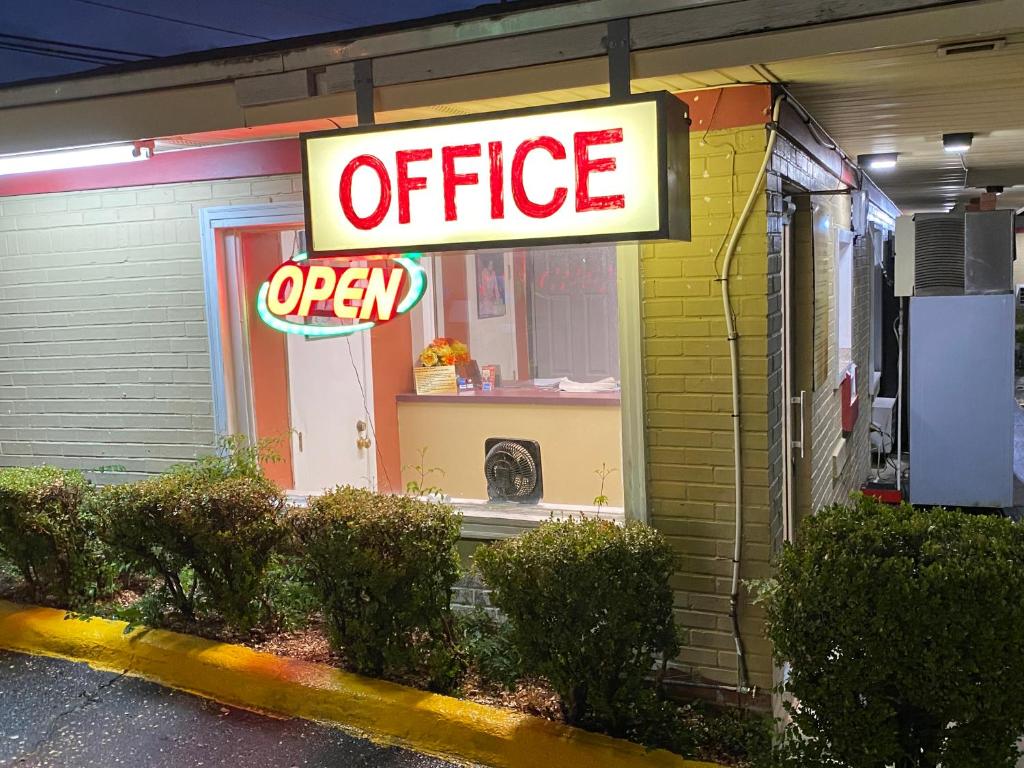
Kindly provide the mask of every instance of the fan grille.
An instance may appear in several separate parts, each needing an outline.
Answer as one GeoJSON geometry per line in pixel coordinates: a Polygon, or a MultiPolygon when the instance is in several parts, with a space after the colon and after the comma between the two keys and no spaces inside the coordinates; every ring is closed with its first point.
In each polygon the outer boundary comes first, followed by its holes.
{"type": "Polygon", "coordinates": [[[965,223],[962,215],[919,215],[915,217],[915,293],[922,296],[959,295],[964,294],[964,277],[965,223]]]}
{"type": "Polygon", "coordinates": [[[536,489],[538,480],[538,469],[536,461],[527,449],[519,443],[503,440],[492,446],[485,457],[484,468],[489,495],[493,499],[515,500],[530,497],[536,489]]]}

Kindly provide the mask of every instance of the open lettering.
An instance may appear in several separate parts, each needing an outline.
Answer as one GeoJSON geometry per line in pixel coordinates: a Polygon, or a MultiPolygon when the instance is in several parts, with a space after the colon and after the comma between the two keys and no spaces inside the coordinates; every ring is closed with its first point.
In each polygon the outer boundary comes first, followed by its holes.
{"type": "Polygon", "coordinates": [[[339,319],[384,322],[395,316],[405,277],[404,269],[394,267],[389,269],[382,266],[362,266],[340,267],[325,265],[301,265],[294,262],[286,262],[277,268],[270,277],[267,305],[270,312],[279,317],[293,316],[307,317],[315,313],[317,304],[332,302],[333,314],[339,319]]]}
{"type": "MultiPolygon", "coordinates": [[[[416,224],[417,197],[439,193],[443,198],[444,222],[458,222],[460,217],[459,200],[461,195],[488,194],[491,220],[505,219],[506,209],[505,190],[510,188],[513,205],[524,215],[534,219],[548,219],[569,203],[578,213],[625,208],[625,194],[592,195],[591,190],[592,177],[597,174],[613,174],[618,170],[616,158],[600,153],[599,147],[623,143],[623,128],[574,132],[570,148],[554,136],[542,135],[508,147],[500,140],[441,146],[439,152],[419,146],[394,151],[393,176],[384,158],[371,154],[360,154],[349,160],[341,171],[338,193],[342,212],[350,224],[358,230],[372,230],[383,223],[393,205],[397,205],[398,224],[416,224]],[[352,195],[356,174],[367,175],[372,180],[363,184],[358,206],[352,195]],[[532,174],[527,173],[528,163],[536,162],[532,174]],[[441,188],[431,189],[432,180],[441,188]]],[[[312,290],[316,296],[327,288],[315,284],[312,290]]]]}

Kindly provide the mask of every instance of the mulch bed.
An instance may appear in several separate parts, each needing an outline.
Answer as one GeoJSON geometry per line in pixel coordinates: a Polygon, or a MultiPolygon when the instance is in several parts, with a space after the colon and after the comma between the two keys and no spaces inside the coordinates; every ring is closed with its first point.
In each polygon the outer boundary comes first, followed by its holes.
{"type": "MultiPolygon", "coordinates": [[[[192,620],[169,614],[160,624],[160,628],[201,637],[211,640],[241,645],[278,656],[345,669],[344,657],[331,648],[323,622],[317,617],[312,617],[309,625],[301,629],[276,631],[265,628],[255,628],[247,633],[240,632],[211,617],[192,620]]],[[[563,721],[557,694],[542,680],[523,680],[511,690],[485,680],[470,670],[459,681],[452,694],[460,698],[482,704],[516,711],[556,721],[563,721]]],[[[34,599],[21,581],[10,574],[0,571],[0,599],[61,609],[54,599],[34,599]]],[[[122,589],[95,609],[97,615],[111,617],[137,603],[142,596],[144,585],[136,585],[134,589],[122,589]]],[[[394,682],[420,688],[424,687],[422,680],[414,677],[397,677],[394,682]]]]}

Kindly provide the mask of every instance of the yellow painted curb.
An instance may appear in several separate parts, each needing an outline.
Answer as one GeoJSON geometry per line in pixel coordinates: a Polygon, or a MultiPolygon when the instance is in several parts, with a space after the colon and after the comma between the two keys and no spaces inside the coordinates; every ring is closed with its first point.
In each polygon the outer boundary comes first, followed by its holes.
{"type": "Polygon", "coordinates": [[[235,706],[329,723],[357,730],[378,741],[406,746],[420,752],[500,768],[605,768],[720,768],[709,763],[689,761],[665,750],[647,750],[633,743],[572,728],[546,720],[351,674],[323,665],[294,660],[172,632],[142,628],[125,635],[126,623],[94,618],[70,618],[65,611],[0,602],[0,648],[85,662],[100,669],[126,673],[235,706]]]}

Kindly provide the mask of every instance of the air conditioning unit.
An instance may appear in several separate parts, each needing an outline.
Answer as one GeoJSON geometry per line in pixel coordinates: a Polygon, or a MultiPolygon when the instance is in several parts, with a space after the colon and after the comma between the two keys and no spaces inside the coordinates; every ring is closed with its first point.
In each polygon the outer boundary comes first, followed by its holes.
{"type": "Polygon", "coordinates": [[[495,502],[536,503],[541,500],[543,493],[543,485],[540,446],[536,441],[506,438],[488,438],[485,443],[484,473],[487,485],[489,500],[495,502]]]}
{"type": "MultiPolygon", "coordinates": [[[[995,210],[916,215],[913,220],[913,294],[909,303],[909,385],[910,503],[926,506],[1005,508],[1013,504],[1014,392],[1014,296],[1012,290],[1012,269],[1014,257],[1014,210],[995,210]]],[[[897,224],[897,262],[908,255],[900,252],[900,220],[897,224]]]]}
{"type": "Polygon", "coordinates": [[[946,214],[918,214],[912,217],[898,217],[896,229],[896,295],[937,296],[989,295],[1013,292],[1014,232],[1014,212],[1011,208],[990,211],[955,212],[946,214]]]}

